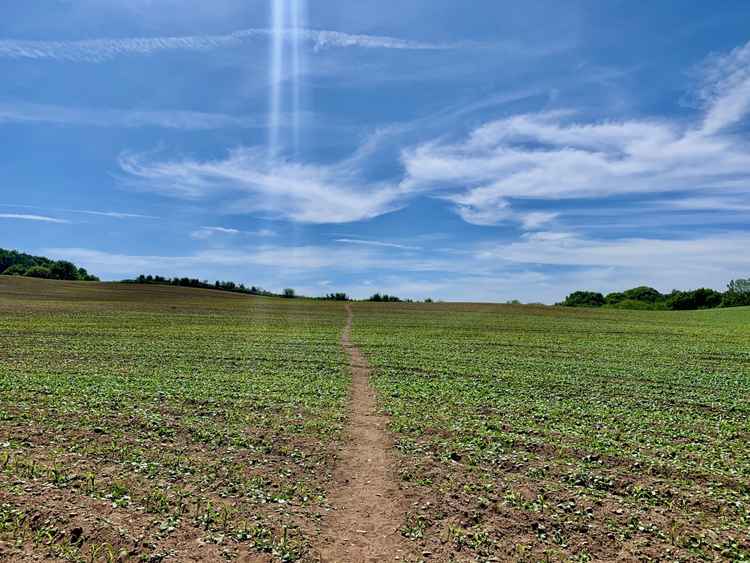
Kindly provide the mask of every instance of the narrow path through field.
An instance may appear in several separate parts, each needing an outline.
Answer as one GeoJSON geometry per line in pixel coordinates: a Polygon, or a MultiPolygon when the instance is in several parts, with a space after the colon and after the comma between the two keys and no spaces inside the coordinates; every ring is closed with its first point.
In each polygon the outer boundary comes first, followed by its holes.
{"type": "Polygon", "coordinates": [[[399,530],[406,507],[393,474],[393,466],[390,453],[392,444],[386,428],[387,418],[378,414],[376,395],[369,382],[370,370],[360,350],[351,343],[352,313],[351,305],[347,305],[348,318],[342,337],[342,344],[349,357],[353,380],[350,399],[350,423],[348,441],[342,451],[335,474],[330,503],[334,509],[326,518],[322,532],[322,542],[317,551],[322,562],[385,562],[404,560],[407,548],[399,530]]]}

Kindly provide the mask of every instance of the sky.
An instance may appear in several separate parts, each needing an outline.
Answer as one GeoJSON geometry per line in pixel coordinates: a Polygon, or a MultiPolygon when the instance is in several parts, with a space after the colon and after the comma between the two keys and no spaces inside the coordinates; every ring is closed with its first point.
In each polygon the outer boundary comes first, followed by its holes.
{"type": "Polygon", "coordinates": [[[419,300],[554,302],[579,289],[609,292],[646,284],[663,291],[704,287],[723,289],[731,279],[750,275],[750,4],[744,0],[635,2],[612,0],[507,2],[499,0],[211,0],[0,0],[0,246],[73,261],[108,281],[149,274],[231,280],[278,291],[288,286],[310,296],[342,291],[360,299],[379,291],[419,300]]]}

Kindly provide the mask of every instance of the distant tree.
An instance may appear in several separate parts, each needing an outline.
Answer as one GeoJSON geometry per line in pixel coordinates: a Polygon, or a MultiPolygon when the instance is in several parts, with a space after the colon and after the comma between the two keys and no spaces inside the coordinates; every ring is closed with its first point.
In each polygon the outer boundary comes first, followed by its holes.
{"type": "Polygon", "coordinates": [[[745,279],[739,279],[730,281],[727,287],[727,292],[731,293],[744,294],[750,294],[750,278],[745,279]]]}
{"type": "Polygon", "coordinates": [[[604,297],[601,293],[588,291],[576,291],[567,296],[565,300],[560,305],[568,307],[600,307],[604,305],[605,301],[604,297]]]}
{"type": "Polygon", "coordinates": [[[747,279],[741,279],[733,280],[728,284],[727,291],[724,295],[720,306],[725,307],[750,306],[750,278],[747,279]]]}
{"type": "Polygon", "coordinates": [[[326,295],[323,299],[327,300],[342,301],[349,301],[350,299],[347,295],[346,293],[338,292],[336,293],[331,293],[326,295]]]}
{"type": "Polygon", "coordinates": [[[52,279],[52,274],[49,268],[42,266],[33,266],[26,271],[25,276],[30,277],[46,279],[52,279]]]}
{"type": "Polygon", "coordinates": [[[624,299],[647,302],[651,303],[655,303],[666,298],[659,291],[651,287],[645,286],[640,286],[623,292],[624,299]]]}
{"type": "Polygon", "coordinates": [[[722,303],[723,295],[715,290],[704,288],[691,291],[674,291],[668,297],[666,303],[667,308],[674,310],[687,310],[706,309],[718,307],[722,303]]]}
{"type": "Polygon", "coordinates": [[[520,305],[522,304],[521,301],[520,301],[516,299],[512,299],[514,300],[510,300],[506,301],[506,304],[509,305],[520,305]]]}
{"type": "Polygon", "coordinates": [[[426,298],[424,302],[428,304],[432,303],[434,302],[432,298],[426,298]]]}
{"type": "Polygon", "coordinates": [[[296,293],[294,289],[290,288],[284,288],[282,296],[285,298],[294,298],[296,297],[296,293]]]}
{"type": "Polygon", "coordinates": [[[87,270],[84,268],[78,268],[78,273],[77,273],[79,281],[100,281],[100,279],[96,276],[89,274],[87,270]]]}
{"type": "Polygon", "coordinates": [[[55,279],[62,280],[74,281],[79,279],[78,269],[72,262],[62,260],[53,263],[49,269],[51,277],[55,279]]]}

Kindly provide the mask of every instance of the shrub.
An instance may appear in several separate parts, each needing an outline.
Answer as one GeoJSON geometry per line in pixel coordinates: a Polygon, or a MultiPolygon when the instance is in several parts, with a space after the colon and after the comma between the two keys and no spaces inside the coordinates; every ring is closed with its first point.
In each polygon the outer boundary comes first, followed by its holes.
{"type": "Polygon", "coordinates": [[[30,277],[46,279],[52,279],[52,274],[49,268],[41,266],[33,266],[26,271],[25,276],[30,277]]]}
{"type": "Polygon", "coordinates": [[[614,305],[620,303],[626,299],[624,293],[620,292],[614,292],[606,295],[605,300],[605,304],[610,305],[614,305]]]}
{"type": "Polygon", "coordinates": [[[667,307],[664,301],[660,301],[653,303],[645,301],[630,299],[626,299],[612,304],[608,303],[605,306],[609,308],[633,310],[666,310],[667,307]]]}
{"type": "Polygon", "coordinates": [[[15,264],[2,272],[2,275],[11,275],[22,276],[26,275],[28,268],[20,264],[15,264]]]}

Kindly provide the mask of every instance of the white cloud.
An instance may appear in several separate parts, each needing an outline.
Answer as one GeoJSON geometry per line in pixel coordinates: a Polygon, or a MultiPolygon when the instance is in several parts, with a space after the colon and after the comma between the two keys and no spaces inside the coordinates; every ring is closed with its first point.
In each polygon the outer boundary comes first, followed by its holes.
{"type": "MultiPolygon", "coordinates": [[[[745,252],[750,244],[750,236],[745,233],[734,233],[682,239],[629,238],[612,240],[588,239],[571,233],[541,232],[524,235],[523,240],[506,244],[488,245],[477,253],[477,259],[493,261],[500,259],[513,263],[579,267],[611,268],[620,275],[625,275],[630,283],[655,285],[664,290],[704,285],[719,288],[729,280],[750,272],[750,253],[745,252]]],[[[622,289],[622,283],[617,282],[618,288],[622,289]]]]}
{"type": "Polygon", "coordinates": [[[237,213],[261,212],[305,223],[343,223],[368,219],[397,209],[404,194],[398,187],[384,183],[368,183],[361,177],[355,161],[349,160],[329,165],[305,164],[270,158],[264,149],[239,148],[232,151],[226,159],[214,161],[181,160],[177,161],[151,162],[141,155],[125,154],[121,156],[120,166],[130,176],[125,180],[133,186],[171,196],[198,200],[209,197],[230,196],[231,200],[225,210],[237,213]]]}
{"type": "Polygon", "coordinates": [[[42,210],[70,213],[82,214],[120,219],[160,219],[156,216],[139,214],[125,212],[109,211],[84,210],[76,209],[54,208],[47,208],[39,206],[10,204],[0,204],[0,207],[16,208],[42,210]]]}
{"type": "Polygon", "coordinates": [[[706,113],[703,123],[702,131],[707,134],[714,134],[727,127],[734,125],[745,118],[750,108],[750,43],[731,51],[729,54],[711,57],[702,67],[703,83],[700,94],[706,106],[706,113]]]}
{"type": "Polygon", "coordinates": [[[111,211],[74,210],[69,209],[59,211],[68,211],[66,212],[98,216],[119,219],[159,219],[158,216],[131,213],[111,211]]]}
{"type": "Polygon", "coordinates": [[[204,226],[199,229],[192,232],[190,236],[194,239],[199,240],[205,240],[210,238],[217,234],[234,235],[238,235],[242,232],[240,230],[228,228],[220,227],[214,227],[204,226]]]}
{"type": "Polygon", "coordinates": [[[556,219],[561,214],[554,212],[528,212],[530,213],[521,214],[520,218],[522,225],[525,230],[534,230],[539,228],[556,219]]]}
{"type": "Polygon", "coordinates": [[[23,220],[32,221],[53,223],[60,224],[65,224],[70,223],[69,221],[52,217],[29,214],[14,214],[0,213],[0,219],[23,220]]]}
{"type": "Polygon", "coordinates": [[[404,250],[421,250],[421,247],[404,245],[395,243],[369,240],[345,238],[335,239],[335,242],[347,244],[373,246],[387,248],[392,248],[404,250]]]}
{"type": "MultiPolygon", "coordinates": [[[[0,58],[21,59],[48,59],[61,61],[95,63],[105,62],[122,56],[147,55],[169,51],[209,51],[222,48],[233,48],[240,47],[248,41],[262,37],[268,37],[272,32],[268,29],[246,29],[223,35],[213,35],[170,37],[153,37],[67,41],[0,40],[0,58]]],[[[454,49],[464,44],[444,44],[421,42],[381,36],[355,35],[335,31],[315,30],[302,30],[301,37],[317,49],[352,47],[370,49],[429,50],[454,49]]],[[[292,30],[286,32],[291,36],[292,30]]]]}
{"type": "Polygon", "coordinates": [[[255,231],[245,231],[232,228],[228,228],[215,226],[203,226],[191,233],[190,237],[199,240],[206,240],[216,235],[227,235],[231,236],[242,235],[247,235],[261,237],[273,237],[278,235],[275,231],[268,229],[262,229],[255,231]]]}
{"type": "MultiPolygon", "coordinates": [[[[0,104],[0,122],[37,123],[99,127],[120,127],[124,128],[155,127],[184,130],[210,130],[230,128],[266,128],[268,121],[267,117],[242,117],[220,114],[184,111],[161,111],[77,108],[23,103],[6,103],[0,104]]],[[[289,118],[284,118],[282,123],[291,122],[289,118]]]]}
{"type": "Polygon", "coordinates": [[[675,210],[698,211],[718,211],[734,213],[750,212],[750,197],[746,196],[744,197],[736,197],[707,196],[689,197],[660,201],[655,204],[661,208],[670,208],[675,210]]]}
{"type": "Polygon", "coordinates": [[[462,142],[436,140],[405,149],[401,155],[407,173],[401,185],[405,191],[443,191],[457,206],[456,210],[466,221],[481,225],[492,225],[515,216],[508,203],[509,198],[563,199],[568,198],[602,198],[614,195],[716,189],[750,184],[750,145],[747,140],[723,131],[729,126],[740,122],[750,110],[750,48],[749,44],[715,60],[705,73],[704,97],[706,105],[704,114],[693,124],[667,119],[588,122],[576,121],[574,112],[558,111],[518,115],[488,123],[475,129],[462,142]]]}
{"type": "Polygon", "coordinates": [[[334,31],[304,30],[302,37],[312,42],[317,50],[332,47],[351,47],[383,49],[414,50],[444,50],[472,46],[476,45],[468,42],[456,43],[436,43],[407,40],[392,37],[365,35],[360,34],[356,35],[334,31]]]}

